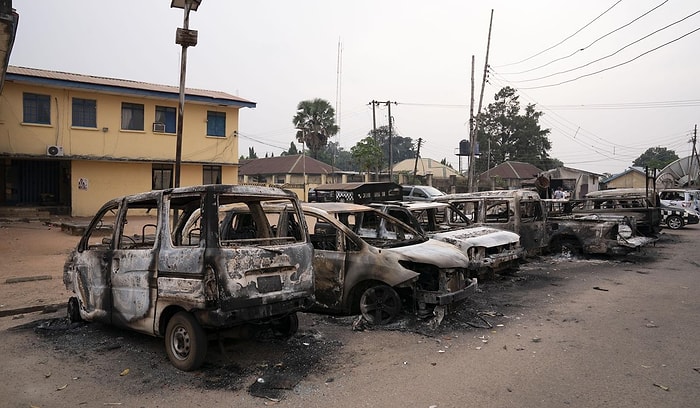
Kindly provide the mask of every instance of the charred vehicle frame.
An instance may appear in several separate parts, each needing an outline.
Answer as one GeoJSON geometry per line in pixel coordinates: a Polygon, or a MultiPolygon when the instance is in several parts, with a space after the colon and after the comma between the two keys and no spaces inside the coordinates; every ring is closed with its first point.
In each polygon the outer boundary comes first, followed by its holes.
{"type": "Polygon", "coordinates": [[[478,276],[511,269],[516,269],[525,256],[524,252],[520,246],[520,236],[514,232],[483,226],[476,226],[455,206],[449,203],[417,201],[415,202],[391,202],[377,203],[370,205],[408,224],[431,238],[454,245],[469,257],[470,276],[478,276]]]}
{"type": "Polygon", "coordinates": [[[449,244],[430,239],[406,224],[371,207],[347,203],[302,203],[314,248],[315,304],[311,311],[329,314],[361,314],[371,324],[385,324],[393,320],[402,308],[424,317],[432,313],[439,314],[450,311],[469,297],[477,289],[477,280],[469,278],[467,268],[468,259],[461,251],[449,244]]]}
{"type": "Polygon", "coordinates": [[[299,201],[294,193],[276,188],[220,185],[208,185],[155,191],[113,199],[104,205],[94,217],[77,246],[68,257],[64,267],[64,283],[73,293],[68,306],[70,320],[97,321],[164,338],[166,351],[173,365],[182,370],[192,370],[200,366],[206,356],[208,332],[219,331],[245,324],[269,324],[285,335],[293,334],[298,326],[296,312],[309,306],[313,301],[312,246],[305,226],[299,201]],[[253,215],[257,226],[246,237],[221,236],[219,225],[222,215],[219,206],[241,202],[253,215]],[[296,236],[288,236],[286,228],[275,228],[275,217],[265,212],[264,203],[269,201],[284,202],[302,227],[296,236]],[[114,224],[106,235],[102,226],[114,224]]]}
{"type": "Polygon", "coordinates": [[[558,253],[616,255],[625,255],[657,241],[656,238],[637,235],[636,218],[627,216],[611,214],[583,213],[572,213],[572,207],[578,200],[544,199],[548,214],[548,226],[550,233],[549,252],[558,253]]]}

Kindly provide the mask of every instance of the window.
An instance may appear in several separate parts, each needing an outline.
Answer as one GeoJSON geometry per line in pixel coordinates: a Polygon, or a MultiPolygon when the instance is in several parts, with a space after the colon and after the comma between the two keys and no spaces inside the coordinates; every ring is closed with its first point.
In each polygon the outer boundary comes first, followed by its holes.
{"type": "Polygon", "coordinates": [[[156,106],[155,109],[155,118],[154,122],[159,123],[164,125],[164,133],[176,133],[176,108],[172,107],[156,106]]]}
{"type": "Polygon", "coordinates": [[[95,128],[97,127],[96,120],[96,100],[77,98],[72,98],[72,126],[95,128]]]}
{"type": "Polygon", "coordinates": [[[226,125],[226,112],[221,112],[207,111],[207,136],[212,136],[225,137],[226,125]]]}
{"type": "Polygon", "coordinates": [[[137,130],[144,131],[144,104],[122,103],[121,130],[137,130]]]}
{"type": "Polygon", "coordinates": [[[169,164],[152,164],[152,190],[160,190],[170,188],[172,188],[173,177],[173,166],[169,164]]]}
{"type": "Polygon", "coordinates": [[[221,184],[221,173],[222,171],[221,166],[213,165],[203,165],[203,184],[221,184]]]}
{"type": "Polygon", "coordinates": [[[50,124],[50,95],[42,95],[30,93],[23,93],[23,122],[27,123],[50,124]]]}

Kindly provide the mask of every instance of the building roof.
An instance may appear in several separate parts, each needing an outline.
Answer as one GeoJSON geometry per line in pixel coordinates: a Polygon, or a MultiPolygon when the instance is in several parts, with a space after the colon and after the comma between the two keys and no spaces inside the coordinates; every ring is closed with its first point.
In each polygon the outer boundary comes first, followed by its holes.
{"type": "Polygon", "coordinates": [[[645,174],[644,170],[638,167],[629,167],[629,168],[622,172],[617,174],[612,175],[600,181],[600,183],[609,183],[609,182],[622,177],[628,174],[634,173],[638,173],[642,175],[646,175],[645,174]]]}
{"type": "Polygon", "coordinates": [[[266,175],[275,174],[331,174],[336,172],[332,166],[305,155],[289,155],[282,156],[241,161],[239,169],[239,175],[255,175],[262,174],[266,175]]]}
{"type": "Polygon", "coordinates": [[[408,172],[412,174],[415,168],[418,176],[424,176],[427,174],[431,174],[436,178],[448,178],[452,175],[461,176],[458,171],[435,160],[428,158],[419,158],[418,162],[414,159],[407,159],[393,165],[393,172],[408,172]]]}
{"type": "MultiPolygon", "coordinates": [[[[14,66],[8,66],[6,76],[6,82],[19,82],[64,88],[81,89],[114,94],[179,100],[179,87],[174,86],[154,84],[136,81],[78,74],[14,66]]],[[[222,92],[215,91],[185,88],[185,101],[189,103],[195,103],[254,108],[257,103],[222,92]]]]}
{"type": "Polygon", "coordinates": [[[564,166],[561,166],[556,168],[548,170],[543,171],[542,174],[546,174],[552,177],[557,178],[561,177],[561,173],[564,171],[568,171],[574,173],[585,174],[600,177],[604,174],[595,173],[583,170],[573,168],[564,166]]]}
{"type": "Polygon", "coordinates": [[[499,177],[503,179],[514,179],[525,180],[534,178],[543,171],[532,164],[513,161],[506,161],[480,174],[478,179],[487,179],[493,177],[499,177]]]}

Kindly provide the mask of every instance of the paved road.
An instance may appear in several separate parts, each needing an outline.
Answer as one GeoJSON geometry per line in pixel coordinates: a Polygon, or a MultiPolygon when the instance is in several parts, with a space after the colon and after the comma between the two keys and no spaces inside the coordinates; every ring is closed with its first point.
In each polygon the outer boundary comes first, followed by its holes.
{"type": "Polygon", "coordinates": [[[700,260],[697,245],[700,229],[696,226],[666,233],[655,248],[625,261],[542,259],[524,266],[518,274],[481,285],[484,290],[467,305],[465,314],[444,322],[438,331],[416,330],[400,324],[385,330],[352,331],[348,320],[304,314],[299,337],[288,343],[264,342],[239,342],[229,346],[223,355],[212,346],[204,370],[194,373],[181,373],[169,366],[161,340],[93,325],[64,333],[51,334],[29,329],[7,331],[12,327],[53,316],[32,314],[20,319],[0,318],[0,345],[4,377],[0,385],[0,406],[45,407],[102,406],[119,403],[123,406],[188,407],[192,406],[369,407],[698,407],[700,399],[700,260]],[[248,386],[267,375],[269,368],[296,368],[297,377],[291,389],[279,391],[274,401],[253,396],[248,386]],[[490,329],[479,329],[460,324],[465,323],[491,323],[490,329]],[[131,369],[128,375],[120,376],[125,368],[131,369]]]}

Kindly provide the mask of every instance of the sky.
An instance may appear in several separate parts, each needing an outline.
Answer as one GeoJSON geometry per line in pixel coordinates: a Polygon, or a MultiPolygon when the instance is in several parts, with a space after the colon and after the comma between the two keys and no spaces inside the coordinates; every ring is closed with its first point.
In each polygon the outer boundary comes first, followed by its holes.
{"type": "MultiPolygon", "coordinates": [[[[292,120],[299,102],[322,97],[335,107],[340,132],[333,139],[346,151],[366,136],[373,126],[372,101],[390,102],[392,125],[400,136],[423,140],[421,157],[447,161],[459,169],[458,141],[468,139],[470,107],[476,112],[483,92],[482,109],[492,102],[495,94],[506,85],[516,89],[523,110],[529,103],[542,113],[540,127],[550,130],[551,157],[561,160],[565,166],[601,174],[622,172],[650,147],[666,147],[682,158],[691,155],[694,129],[700,119],[700,4],[694,0],[502,0],[494,1],[436,0],[261,0],[255,1],[203,0],[197,11],[190,12],[189,28],[198,31],[198,44],[187,51],[186,87],[222,91],[257,103],[256,109],[242,108],[239,123],[239,154],[246,154],[252,146],[259,157],[281,154],[296,140],[292,120]],[[487,82],[481,87],[488,48],[487,82]]],[[[176,29],[183,26],[184,10],[170,7],[170,0],[13,0],[20,19],[10,65],[179,86],[181,47],[174,42],[176,29]]],[[[388,106],[382,103],[373,111],[377,126],[388,126],[388,106]]],[[[468,168],[465,157],[460,168],[468,168]]]]}

